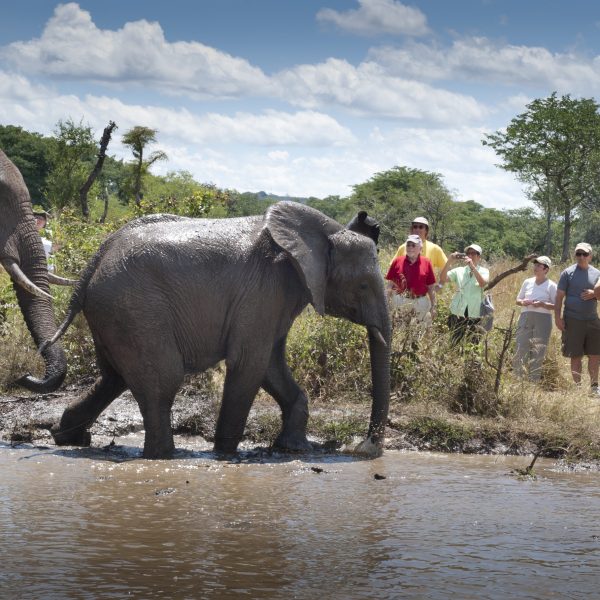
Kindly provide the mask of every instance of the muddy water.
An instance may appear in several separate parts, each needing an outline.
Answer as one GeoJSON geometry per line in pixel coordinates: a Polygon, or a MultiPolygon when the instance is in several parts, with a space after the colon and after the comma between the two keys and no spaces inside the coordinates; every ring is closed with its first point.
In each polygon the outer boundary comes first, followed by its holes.
{"type": "Polygon", "coordinates": [[[538,598],[598,598],[600,594],[600,475],[553,472],[551,463],[539,463],[537,481],[522,481],[508,474],[511,469],[526,466],[528,459],[389,452],[373,462],[343,457],[263,457],[259,462],[250,453],[243,462],[220,462],[208,452],[188,452],[171,461],[147,461],[112,452],[0,447],[0,598],[237,598],[284,599],[423,598],[433,599],[538,598]]]}

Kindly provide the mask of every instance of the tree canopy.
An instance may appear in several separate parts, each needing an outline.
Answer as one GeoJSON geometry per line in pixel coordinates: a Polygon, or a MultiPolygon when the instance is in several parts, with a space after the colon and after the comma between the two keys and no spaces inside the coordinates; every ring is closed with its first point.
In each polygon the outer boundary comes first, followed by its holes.
{"type": "MultiPolygon", "coordinates": [[[[598,203],[600,160],[600,122],[599,105],[592,99],[575,99],[567,95],[560,97],[555,92],[547,98],[535,100],[527,105],[527,110],[511,120],[505,131],[500,131],[487,135],[483,143],[492,147],[502,159],[501,167],[517,174],[519,179],[534,188],[531,198],[549,217],[555,213],[562,215],[564,226],[562,259],[567,260],[569,253],[572,219],[582,206],[590,207],[598,203]]],[[[551,217],[546,221],[551,224],[551,217]]]]}

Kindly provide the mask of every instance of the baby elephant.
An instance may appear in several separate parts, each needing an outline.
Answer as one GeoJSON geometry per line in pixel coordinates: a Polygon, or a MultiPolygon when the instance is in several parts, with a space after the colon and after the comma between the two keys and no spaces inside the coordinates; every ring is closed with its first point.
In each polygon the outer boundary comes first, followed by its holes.
{"type": "Polygon", "coordinates": [[[369,334],[372,374],[372,411],[368,436],[358,449],[375,454],[380,453],[389,405],[389,356],[390,328],[383,283],[373,239],[345,228],[318,211],[296,202],[281,202],[270,207],[264,216],[213,220],[157,215],[136,219],[109,237],[86,267],[71,300],[67,316],[48,345],[60,338],[79,311],[83,310],[93,336],[101,375],[89,392],[67,408],[52,433],[57,444],[89,445],[89,429],[101,412],[126,389],[130,389],[142,413],[145,429],[144,458],[168,458],[174,449],[170,415],[173,401],[186,373],[199,373],[225,359],[226,376],[215,438],[215,451],[227,453],[236,452],[253,400],[261,386],[278,402],[282,412],[282,429],[275,443],[280,448],[299,451],[312,448],[306,438],[308,412],[306,395],[293,378],[285,358],[286,339],[292,323],[309,302],[319,314],[335,315],[365,326],[369,334]]]}

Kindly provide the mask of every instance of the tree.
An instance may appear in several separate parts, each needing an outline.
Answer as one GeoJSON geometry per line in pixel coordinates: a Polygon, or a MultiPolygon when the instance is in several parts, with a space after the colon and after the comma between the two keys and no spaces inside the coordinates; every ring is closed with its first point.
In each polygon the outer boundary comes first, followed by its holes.
{"type": "Polygon", "coordinates": [[[46,181],[47,198],[51,206],[60,211],[67,206],[75,206],[79,200],[79,191],[85,182],[92,167],[98,149],[90,126],[84,126],[82,122],[75,124],[71,118],[65,121],[60,120],[55,131],[56,138],[51,146],[50,161],[52,166],[46,181]]]}
{"type": "Polygon", "coordinates": [[[32,133],[12,125],[0,126],[0,147],[17,167],[21,173],[29,190],[33,204],[40,204],[45,208],[49,208],[45,197],[46,179],[51,169],[50,156],[50,148],[52,140],[37,133],[32,133]]]}
{"type": "MultiPolygon", "coordinates": [[[[92,171],[79,191],[80,202],[83,216],[87,219],[89,216],[89,210],[87,196],[91,187],[101,172],[105,160],[107,147],[109,143],[113,131],[117,125],[111,120],[108,125],[104,130],[100,145],[96,163],[92,171]]],[[[102,222],[104,222],[108,208],[108,194],[105,188],[102,193],[104,197],[105,207],[105,212],[102,218],[102,222]]]]}
{"type": "Polygon", "coordinates": [[[426,216],[430,221],[430,238],[441,244],[444,218],[450,215],[452,203],[451,195],[443,184],[441,175],[417,169],[397,166],[389,170],[375,174],[369,181],[354,186],[354,192],[351,198],[354,211],[363,209],[379,221],[381,229],[381,244],[396,243],[405,236],[411,220],[417,216],[426,216]]]}
{"type": "Polygon", "coordinates": [[[552,212],[557,212],[563,216],[563,231],[562,260],[568,260],[572,220],[577,210],[586,203],[593,203],[598,196],[598,173],[600,169],[600,116],[598,112],[599,105],[592,99],[573,99],[568,95],[558,98],[556,92],[547,98],[535,100],[528,105],[525,112],[512,119],[505,132],[501,131],[486,135],[483,144],[491,146],[502,159],[501,168],[516,173],[520,180],[534,188],[531,198],[543,210],[550,225],[552,212]]]}
{"type": "Polygon", "coordinates": [[[139,208],[142,195],[141,189],[143,176],[147,173],[151,165],[160,160],[167,160],[167,155],[162,151],[156,151],[150,154],[148,158],[144,161],[144,151],[149,144],[156,142],[156,138],[157,130],[141,126],[135,126],[123,135],[122,143],[131,148],[135,160],[133,178],[134,178],[133,191],[136,204],[139,208]]]}

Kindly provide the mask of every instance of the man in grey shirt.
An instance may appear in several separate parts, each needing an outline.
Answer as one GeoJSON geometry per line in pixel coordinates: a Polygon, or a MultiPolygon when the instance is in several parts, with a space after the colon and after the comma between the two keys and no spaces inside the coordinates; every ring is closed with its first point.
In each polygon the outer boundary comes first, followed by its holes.
{"type": "Polygon", "coordinates": [[[598,376],[600,361],[600,321],[597,310],[598,298],[600,290],[600,271],[591,265],[592,255],[592,248],[588,243],[578,243],[575,249],[576,263],[563,271],[558,282],[555,306],[555,324],[562,333],[562,355],[570,358],[572,377],[578,385],[581,381],[584,354],[588,357],[588,368],[593,394],[600,395],[598,387],[598,376]],[[564,302],[564,312],[561,317],[564,302]]]}

